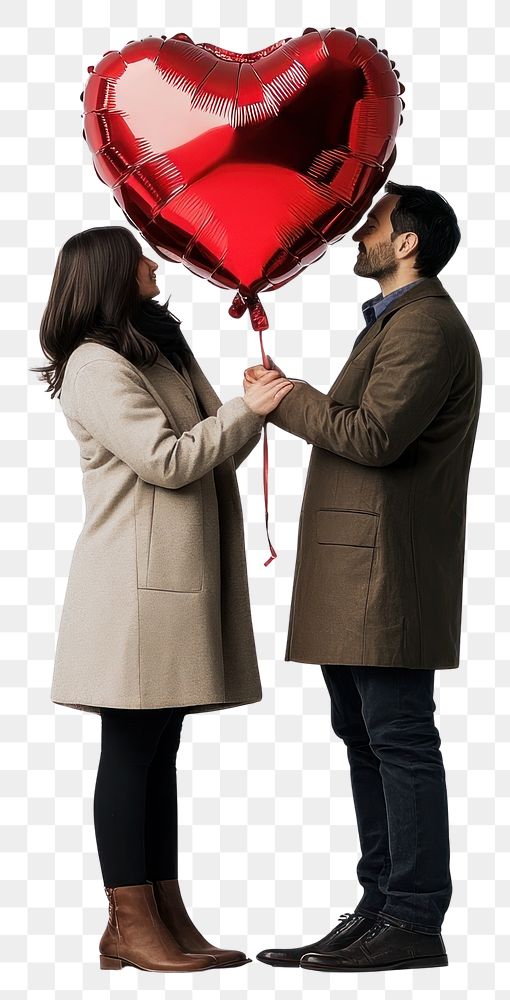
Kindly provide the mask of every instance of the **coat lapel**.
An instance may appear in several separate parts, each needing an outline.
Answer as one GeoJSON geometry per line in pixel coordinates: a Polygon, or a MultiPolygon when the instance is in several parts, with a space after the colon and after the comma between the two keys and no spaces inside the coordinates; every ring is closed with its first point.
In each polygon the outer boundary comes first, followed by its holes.
{"type": "Polygon", "coordinates": [[[411,302],[430,296],[449,296],[441,281],[436,277],[425,279],[405,293],[404,293],[388,306],[353,349],[347,360],[346,364],[354,360],[365,347],[374,340],[381,330],[387,319],[397,310],[411,302]]]}
{"type": "Polygon", "coordinates": [[[156,363],[168,368],[171,372],[183,381],[186,386],[194,391],[204,411],[208,415],[215,415],[218,409],[222,404],[222,400],[218,397],[198,363],[194,355],[192,355],[189,365],[189,376],[187,371],[182,375],[160,350],[156,363]]]}

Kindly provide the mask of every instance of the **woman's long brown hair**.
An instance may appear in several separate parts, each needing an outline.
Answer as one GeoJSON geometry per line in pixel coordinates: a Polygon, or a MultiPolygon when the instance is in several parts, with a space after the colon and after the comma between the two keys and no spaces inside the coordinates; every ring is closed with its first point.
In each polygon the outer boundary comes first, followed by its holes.
{"type": "MultiPolygon", "coordinates": [[[[42,374],[40,381],[47,381],[52,399],[60,391],[67,361],[72,352],[85,338],[98,342],[114,349],[140,368],[155,363],[159,352],[156,344],[141,334],[131,322],[140,301],[137,274],[138,263],[143,253],[141,245],[129,230],[121,226],[108,226],[87,229],[70,237],[62,247],[58,255],[48,300],[40,325],[40,341],[43,353],[50,361],[50,365],[28,369],[42,374]]],[[[168,298],[164,304],[157,303],[161,310],[167,311],[168,298]]],[[[177,318],[169,314],[170,319],[180,323],[177,318]]]]}

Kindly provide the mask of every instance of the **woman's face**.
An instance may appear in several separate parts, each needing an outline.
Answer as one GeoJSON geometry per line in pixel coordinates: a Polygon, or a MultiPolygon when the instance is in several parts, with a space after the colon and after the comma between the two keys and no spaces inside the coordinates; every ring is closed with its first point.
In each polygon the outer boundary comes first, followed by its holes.
{"type": "Polygon", "coordinates": [[[155,276],[158,267],[158,263],[147,257],[142,255],[138,263],[137,272],[137,277],[139,289],[141,297],[151,298],[160,293],[160,290],[157,284],[155,276]]]}

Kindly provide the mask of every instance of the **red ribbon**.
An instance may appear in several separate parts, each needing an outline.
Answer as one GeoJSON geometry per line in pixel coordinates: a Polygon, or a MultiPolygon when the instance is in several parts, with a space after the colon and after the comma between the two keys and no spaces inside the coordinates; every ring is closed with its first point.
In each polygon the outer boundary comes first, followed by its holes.
{"type": "MultiPolygon", "coordinates": [[[[248,307],[253,330],[259,331],[260,344],[263,366],[270,371],[271,366],[264,349],[262,337],[262,331],[269,327],[266,313],[257,295],[243,295],[241,291],[237,292],[229,309],[229,314],[235,318],[241,317],[248,307]]],[[[265,420],[263,430],[263,478],[266,533],[271,554],[269,558],[263,563],[266,567],[278,556],[270,540],[268,526],[268,464],[267,422],[265,420]]]]}
{"type": "MultiPolygon", "coordinates": [[[[269,536],[268,523],[268,453],[267,430],[267,421],[264,422],[263,453],[263,481],[264,489],[265,517],[266,533],[271,554],[270,558],[265,561],[264,565],[267,566],[277,557],[277,553],[272,544],[269,536]]],[[[262,337],[262,330],[259,330],[259,337],[263,364],[266,369],[270,369],[271,366],[265,352],[262,337]]]]}

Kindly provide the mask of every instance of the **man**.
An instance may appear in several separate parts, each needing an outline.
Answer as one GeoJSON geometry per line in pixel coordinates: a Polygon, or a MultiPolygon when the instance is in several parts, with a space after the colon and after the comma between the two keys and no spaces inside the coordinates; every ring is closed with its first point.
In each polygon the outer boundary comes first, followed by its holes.
{"type": "MultiPolygon", "coordinates": [[[[361,851],[357,872],[364,893],[356,908],[320,941],[294,948],[269,948],[256,956],[265,963],[331,971],[353,971],[441,966],[449,964],[440,930],[451,896],[447,794],[439,734],[434,723],[434,672],[459,666],[467,485],[480,407],[482,372],[479,350],[470,329],[437,276],[456,250],[460,237],[455,212],[440,194],[421,187],[387,183],[384,194],[352,237],[360,245],[354,273],[378,280],[380,293],[362,305],[366,324],[341,372],[326,395],[300,380],[267,418],[312,445],[301,516],[285,660],[320,664],[330,696],[332,729],[346,743],[361,851]]],[[[244,373],[246,382],[260,376],[266,369],[258,365],[244,373]]]]}

